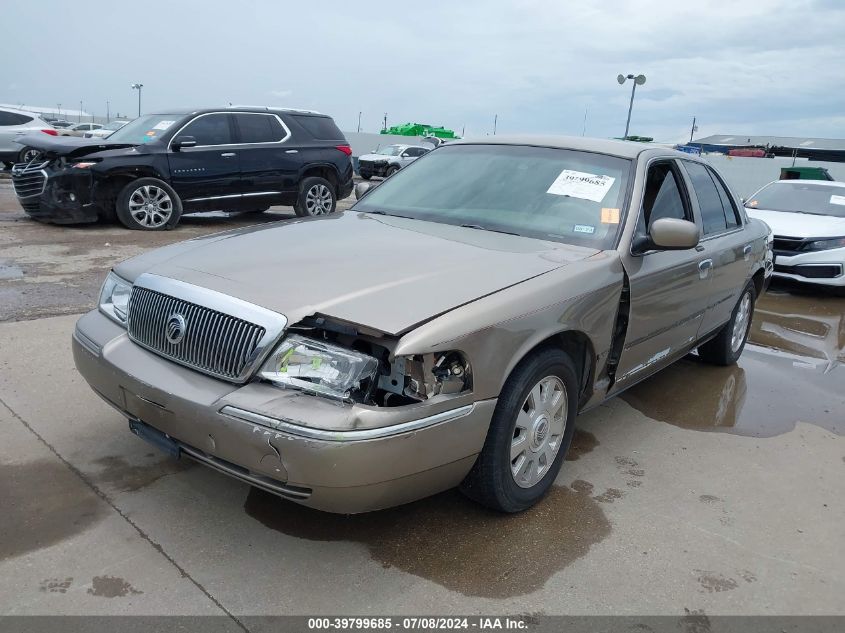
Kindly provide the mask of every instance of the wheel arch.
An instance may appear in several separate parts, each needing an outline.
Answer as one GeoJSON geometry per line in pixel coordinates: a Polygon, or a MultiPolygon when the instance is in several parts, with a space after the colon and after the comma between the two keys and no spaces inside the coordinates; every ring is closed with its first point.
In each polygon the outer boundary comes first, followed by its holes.
{"type": "Polygon", "coordinates": [[[335,190],[336,196],[340,183],[340,177],[336,166],[326,163],[312,164],[304,168],[300,174],[300,182],[306,178],[311,177],[321,177],[328,181],[335,190]]]}

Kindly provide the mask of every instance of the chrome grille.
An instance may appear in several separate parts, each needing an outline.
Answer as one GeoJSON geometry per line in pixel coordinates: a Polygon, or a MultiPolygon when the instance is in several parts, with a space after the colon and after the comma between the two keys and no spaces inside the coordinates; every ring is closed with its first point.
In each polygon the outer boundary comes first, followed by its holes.
{"type": "Polygon", "coordinates": [[[160,355],[205,373],[232,381],[242,381],[254,362],[266,331],[262,326],[210,308],[136,285],[132,290],[128,310],[128,334],[133,341],[160,355]],[[186,324],[183,339],[175,344],[168,341],[165,330],[172,315],[182,315],[186,324]]]}
{"type": "Polygon", "coordinates": [[[14,166],[12,172],[12,180],[16,195],[20,198],[26,198],[40,195],[46,186],[47,176],[43,169],[48,164],[45,162],[37,165],[20,163],[14,166]]]}

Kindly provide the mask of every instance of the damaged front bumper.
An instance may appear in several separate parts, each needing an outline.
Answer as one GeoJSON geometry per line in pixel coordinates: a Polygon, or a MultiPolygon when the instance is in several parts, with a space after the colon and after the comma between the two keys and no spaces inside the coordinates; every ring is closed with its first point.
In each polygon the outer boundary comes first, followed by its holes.
{"type": "Polygon", "coordinates": [[[93,183],[91,173],[87,170],[68,168],[55,168],[50,160],[39,164],[17,165],[12,169],[12,182],[21,207],[32,219],[58,224],[89,223],[98,221],[100,211],[93,198],[93,183]]]}
{"type": "Polygon", "coordinates": [[[412,501],[457,486],[469,471],[483,445],[496,400],[472,401],[472,393],[442,396],[410,406],[379,407],[337,402],[255,381],[241,386],[209,377],[155,355],[130,341],[125,330],[95,310],[80,318],[73,336],[73,353],[78,370],[97,393],[130,420],[135,433],[175,453],[182,453],[218,470],[286,498],[321,510],[343,513],[366,512],[412,501]]]}

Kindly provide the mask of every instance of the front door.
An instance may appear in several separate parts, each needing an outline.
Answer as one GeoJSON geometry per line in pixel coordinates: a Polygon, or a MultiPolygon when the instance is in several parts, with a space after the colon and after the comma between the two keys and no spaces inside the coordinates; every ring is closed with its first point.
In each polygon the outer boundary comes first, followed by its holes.
{"type": "MultiPolygon", "coordinates": [[[[700,251],[691,249],[676,251],[651,250],[639,255],[623,254],[623,262],[629,279],[630,307],[627,332],[616,373],[616,380],[612,393],[645,377],[687,351],[695,339],[705,312],[711,279],[709,271],[699,267],[705,258],[700,251]]],[[[695,221],[691,205],[679,167],[674,160],[663,160],[649,165],[636,234],[645,235],[653,222],[660,218],[675,218],[695,221]]]]}
{"type": "Polygon", "coordinates": [[[178,131],[171,140],[168,155],[171,174],[171,184],[187,208],[226,208],[227,200],[237,202],[241,195],[239,155],[237,149],[233,144],[234,138],[230,113],[210,113],[198,116],[178,131]],[[186,137],[192,137],[197,144],[192,147],[174,148],[174,143],[186,137]]]}

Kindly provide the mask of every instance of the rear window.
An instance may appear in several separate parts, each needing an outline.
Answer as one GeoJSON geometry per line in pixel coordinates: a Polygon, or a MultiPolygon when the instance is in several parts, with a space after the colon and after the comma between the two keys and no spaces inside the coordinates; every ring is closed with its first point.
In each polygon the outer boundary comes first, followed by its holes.
{"type": "Polygon", "coordinates": [[[2,111],[0,111],[0,126],[4,126],[21,125],[35,120],[32,117],[17,113],[2,111]]]}
{"type": "Polygon", "coordinates": [[[319,116],[293,115],[293,118],[309,132],[315,139],[339,141],[345,140],[344,136],[331,118],[319,116]]]}
{"type": "Polygon", "coordinates": [[[286,136],[286,132],[275,115],[254,113],[239,113],[234,115],[239,131],[241,143],[260,143],[279,142],[286,136]]]}

